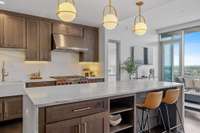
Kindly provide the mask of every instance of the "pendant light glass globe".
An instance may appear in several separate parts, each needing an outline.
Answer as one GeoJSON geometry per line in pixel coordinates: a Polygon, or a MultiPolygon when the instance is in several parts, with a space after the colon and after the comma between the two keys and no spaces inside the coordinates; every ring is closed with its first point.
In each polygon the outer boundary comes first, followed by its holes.
{"type": "Polygon", "coordinates": [[[143,4],[142,0],[137,0],[136,3],[136,4],[138,7],[138,16],[135,17],[134,22],[133,28],[133,32],[135,32],[135,34],[140,36],[144,35],[147,31],[147,26],[146,22],[145,17],[141,15],[141,7],[143,4]]]}
{"type": "Polygon", "coordinates": [[[136,18],[135,21],[133,28],[133,30],[135,33],[136,34],[140,36],[144,35],[147,31],[147,26],[145,20],[142,16],[138,16],[139,18],[136,18]],[[136,20],[138,19],[139,21],[136,20]]]}
{"type": "Polygon", "coordinates": [[[74,1],[72,0],[59,0],[58,3],[57,14],[58,16],[62,21],[69,22],[73,21],[75,18],[77,13],[74,1]]]}
{"type": "Polygon", "coordinates": [[[103,25],[106,29],[111,30],[115,29],[118,24],[118,19],[116,9],[111,5],[111,1],[109,1],[109,5],[104,8],[103,17],[103,25]]]}

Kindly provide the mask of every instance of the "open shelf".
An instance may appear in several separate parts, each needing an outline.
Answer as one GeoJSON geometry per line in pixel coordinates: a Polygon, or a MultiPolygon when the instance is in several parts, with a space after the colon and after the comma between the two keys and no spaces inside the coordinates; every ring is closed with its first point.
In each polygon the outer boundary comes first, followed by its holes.
{"type": "Polygon", "coordinates": [[[132,111],[134,109],[131,107],[114,107],[116,108],[112,108],[110,111],[111,114],[116,114],[129,111],[132,111]]]}
{"type": "Polygon", "coordinates": [[[114,126],[111,126],[110,129],[110,133],[114,133],[119,132],[123,130],[125,130],[133,127],[133,125],[131,124],[121,124],[117,126],[112,127],[114,126]]]}
{"type": "Polygon", "coordinates": [[[110,133],[133,133],[134,127],[134,105],[135,101],[134,96],[130,96],[126,97],[118,97],[114,99],[111,99],[110,102],[110,113],[111,115],[115,115],[120,114],[122,119],[121,123],[119,125],[115,126],[110,126],[110,133]]]}

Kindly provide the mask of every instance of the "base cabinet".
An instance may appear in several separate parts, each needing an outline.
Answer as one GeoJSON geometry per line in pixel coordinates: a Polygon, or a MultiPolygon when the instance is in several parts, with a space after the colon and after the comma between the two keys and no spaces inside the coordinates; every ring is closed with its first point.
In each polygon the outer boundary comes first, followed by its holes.
{"type": "Polygon", "coordinates": [[[0,121],[3,121],[3,100],[0,99],[0,121]]]}
{"type": "Polygon", "coordinates": [[[99,113],[99,114],[92,115],[85,117],[81,118],[82,128],[81,133],[95,133],[93,132],[98,133],[108,133],[109,131],[108,115],[108,113],[104,112],[103,113],[99,113]]]}
{"type": "Polygon", "coordinates": [[[102,112],[104,113],[100,113],[92,115],[86,116],[87,117],[77,118],[73,119],[59,122],[51,124],[46,125],[46,133],[80,133],[108,133],[109,128],[108,118],[107,120],[108,113],[102,112]]]}
{"type": "Polygon", "coordinates": [[[81,128],[80,125],[80,118],[76,119],[68,120],[56,123],[50,124],[49,123],[46,127],[46,133],[80,133],[81,128]]]}
{"type": "Polygon", "coordinates": [[[42,108],[39,109],[39,133],[108,133],[109,131],[108,110],[108,99],[97,99],[99,100],[86,101],[78,103],[68,104],[53,106],[42,108]]]}
{"type": "Polygon", "coordinates": [[[22,118],[22,97],[18,96],[20,97],[16,97],[6,98],[4,100],[4,120],[10,120],[15,119],[22,118]]]}
{"type": "Polygon", "coordinates": [[[16,96],[14,97],[7,97],[0,99],[0,121],[5,121],[17,119],[22,118],[22,97],[20,96],[16,96]]]}

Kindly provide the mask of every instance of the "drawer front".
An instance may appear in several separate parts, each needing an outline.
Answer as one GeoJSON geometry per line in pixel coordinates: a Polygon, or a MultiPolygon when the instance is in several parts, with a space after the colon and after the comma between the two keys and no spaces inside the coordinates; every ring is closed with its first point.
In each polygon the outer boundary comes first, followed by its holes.
{"type": "Polygon", "coordinates": [[[10,120],[20,118],[22,118],[22,97],[20,96],[18,97],[9,97],[4,99],[4,120],[10,120]]]}
{"type": "Polygon", "coordinates": [[[53,122],[60,121],[73,118],[84,116],[96,113],[101,112],[107,111],[108,107],[108,100],[106,99],[99,99],[101,100],[90,101],[77,103],[64,105],[55,106],[46,108],[46,122],[49,123],[53,122]]]}
{"type": "Polygon", "coordinates": [[[55,86],[56,84],[56,82],[54,81],[47,81],[45,82],[37,82],[29,83],[31,82],[27,83],[26,84],[26,88],[38,87],[51,86],[55,86]]]}
{"type": "Polygon", "coordinates": [[[3,121],[3,101],[4,100],[0,99],[0,121],[3,121]]]}

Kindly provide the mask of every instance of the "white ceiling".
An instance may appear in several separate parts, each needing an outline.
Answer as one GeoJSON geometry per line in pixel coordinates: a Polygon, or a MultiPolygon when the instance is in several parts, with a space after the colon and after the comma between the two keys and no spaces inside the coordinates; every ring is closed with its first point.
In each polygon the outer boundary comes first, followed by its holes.
{"type": "MultiPolygon", "coordinates": [[[[0,8],[12,11],[19,12],[27,14],[35,15],[49,18],[58,19],[56,15],[56,10],[57,0],[3,0],[1,1],[5,1],[5,5],[0,5],[0,8]]],[[[104,7],[108,2],[108,0],[75,0],[78,12],[78,16],[74,22],[76,23],[93,26],[99,26],[101,25],[102,13],[104,7]]],[[[126,19],[126,18],[134,16],[135,12],[135,0],[113,0],[113,4],[116,8],[117,9],[120,20],[126,19]]],[[[144,0],[145,4],[143,10],[145,11],[149,11],[160,6],[162,6],[171,2],[175,0],[144,0]]],[[[187,1],[191,1],[193,0],[189,0],[187,1]]]]}

